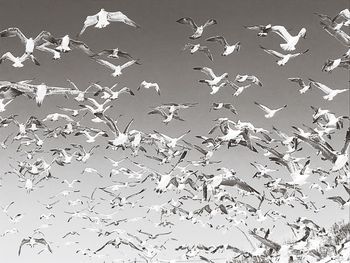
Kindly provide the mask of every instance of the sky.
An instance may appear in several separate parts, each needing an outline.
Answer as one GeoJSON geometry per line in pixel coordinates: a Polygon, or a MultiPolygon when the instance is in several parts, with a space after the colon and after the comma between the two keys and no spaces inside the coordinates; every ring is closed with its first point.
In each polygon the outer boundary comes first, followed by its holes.
{"type": "MultiPolygon", "coordinates": [[[[199,145],[196,135],[207,136],[216,118],[227,117],[235,121],[241,120],[269,130],[274,126],[290,135],[293,131],[291,126],[312,125],[312,106],[328,109],[338,115],[349,115],[349,91],[337,96],[333,101],[324,101],[322,92],[315,88],[303,95],[299,94],[297,85],[289,81],[290,77],[310,78],[336,89],[348,88],[349,74],[345,69],[337,69],[331,73],[321,72],[325,60],[338,58],[348,49],[322,29],[314,12],[326,14],[332,17],[349,5],[348,1],[282,1],[272,0],[222,1],[196,0],[188,1],[148,0],[140,1],[68,0],[54,1],[6,1],[0,0],[0,20],[1,30],[16,26],[28,37],[34,37],[43,30],[49,31],[55,38],[69,34],[73,39],[81,29],[86,16],[95,14],[102,8],[110,12],[121,11],[141,26],[139,30],[121,23],[112,23],[104,29],[89,27],[79,39],[95,52],[116,47],[140,60],[141,65],[134,65],[126,69],[120,77],[115,78],[110,75],[111,71],[95,62],[84,53],[75,49],[55,61],[51,59],[51,55],[36,50],[35,54],[41,65],[36,66],[27,60],[21,69],[12,68],[10,61],[4,61],[0,66],[0,80],[16,81],[32,79],[35,84],[45,83],[50,86],[69,87],[68,78],[82,90],[95,81],[108,88],[117,82],[120,88],[126,86],[134,92],[135,96],[123,95],[114,102],[107,115],[119,120],[117,124],[122,130],[130,120],[135,119],[130,128],[150,133],[155,130],[172,137],[179,136],[189,130],[186,140],[199,145]],[[270,34],[265,38],[259,38],[256,31],[246,30],[244,26],[258,24],[284,25],[294,35],[303,27],[307,29],[306,39],[300,39],[296,51],[310,50],[306,54],[290,61],[283,67],[276,65],[275,58],[262,51],[259,45],[280,51],[279,44],[283,42],[277,34],[270,34]],[[210,95],[209,87],[197,81],[207,77],[193,67],[211,67],[216,74],[228,73],[228,79],[233,81],[238,73],[258,76],[264,86],[247,89],[238,97],[233,96],[234,91],[229,87],[224,88],[214,95],[210,95]],[[163,124],[159,115],[147,115],[152,107],[171,102],[178,103],[198,103],[195,107],[180,111],[180,115],[185,121],[172,120],[168,125],[163,124]],[[190,27],[175,22],[181,17],[191,17],[199,26],[212,17],[218,23],[205,29],[202,37],[197,40],[188,39],[192,32],[190,27]],[[207,37],[223,35],[229,43],[242,42],[240,51],[227,57],[220,56],[223,50],[219,44],[205,41],[207,37]],[[213,54],[214,62],[210,61],[205,55],[182,50],[186,43],[206,45],[213,54]],[[271,119],[265,119],[262,111],[254,105],[254,101],[276,108],[286,104],[286,108],[271,119]],[[233,103],[239,114],[234,115],[228,111],[208,111],[213,102],[233,103]],[[160,97],[153,90],[136,89],[143,80],[158,83],[161,90],[160,97]]],[[[77,219],[67,223],[67,211],[74,211],[66,205],[68,199],[74,200],[81,195],[88,195],[96,186],[103,187],[112,183],[108,175],[113,166],[103,156],[119,159],[130,155],[130,150],[105,150],[105,139],[99,139],[100,146],[87,164],[76,162],[64,167],[53,165],[51,173],[61,179],[54,181],[49,181],[28,195],[21,187],[16,177],[4,173],[25,157],[16,152],[17,144],[13,143],[7,150],[0,150],[0,173],[2,185],[0,189],[0,206],[15,201],[10,214],[22,213],[25,217],[17,224],[11,223],[5,214],[0,214],[0,233],[16,226],[20,233],[0,237],[0,259],[10,262],[101,262],[119,258],[128,259],[140,257],[131,250],[108,248],[102,252],[110,257],[99,259],[90,259],[74,252],[85,247],[96,249],[104,244],[111,237],[99,237],[94,233],[82,231],[80,227],[95,227],[77,219]],[[81,192],[60,202],[55,209],[55,218],[48,221],[38,220],[44,211],[38,200],[45,201],[66,187],[61,180],[78,178],[83,182],[78,186],[81,192]],[[41,249],[25,247],[21,256],[16,256],[21,239],[31,234],[35,228],[45,223],[53,223],[51,227],[45,230],[46,239],[52,241],[54,253],[37,253],[41,249]],[[79,228],[82,236],[76,238],[80,243],[71,247],[57,246],[63,243],[61,235],[79,228]],[[87,166],[95,168],[105,177],[88,174],[79,174],[87,166]]],[[[169,241],[168,249],[160,254],[159,258],[178,257],[179,253],[174,252],[174,248],[182,243],[215,245],[227,242],[243,249],[250,249],[250,245],[239,231],[231,226],[227,233],[180,221],[175,216],[172,236],[178,241],[169,241]]],[[[222,146],[212,158],[222,163],[199,168],[204,174],[216,173],[216,168],[225,167],[235,170],[239,176],[260,191],[264,190],[263,179],[253,179],[254,170],[249,163],[255,161],[276,166],[260,153],[256,154],[243,147],[226,148],[222,146]]],[[[298,215],[311,218],[321,225],[328,226],[339,220],[348,220],[349,209],[343,210],[325,197],[333,195],[345,196],[346,192],[340,186],[324,196],[304,185],[303,189],[318,206],[325,204],[326,208],[316,214],[298,205],[295,209],[281,208],[291,223],[298,215]]],[[[59,111],[57,106],[77,108],[78,104],[72,97],[48,96],[40,108],[30,99],[20,95],[0,115],[17,114],[19,122],[24,122],[32,115],[42,119],[48,114],[59,111]]],[[[139,205],[161,204],[172,198],[176,198],[180,195],[173,190],[158,196],[153,190],[155,182],[147,181],[144,185],[147,190],[139,205]]],[[[144,231],[163,232],[167,229],[154,228],[153,221],[159,220],[159,214],[151,211],[143,221],[118,226],[133,233],[141,227],[144,231]]],[[[66,139],[49,140],[42,155],[47,160],[53,159],[49,149],[57,147],[68,147],[70,143],[80,143],[89,148],[81,136],[71,136],[66,139]]],[[[269,220],[264,227],[275,227],[270,238],[280,242],[293,238],[291,232],[284,223],[269,220]]],[[[0,54],[9,51],[19,57],[23,51],[23,46],[17,37],[0,39],[0,54]]],[[[164,173],[172,168],[169,164],[162,166],[140,153],[134,160],[164,173]]],[[[308,145],[303,145],[303,150],[295,156],[312,156],[312,167],[328,167],[308,145]]],[[[144,216],[146,208],[135,207],[119,211],[115,218],[144,216]]],[[[342,149],[346,128],[335,132],[331,142],[335,149],[342,149]]],[[[14,125],[0,129],[1,139],[18,129],[14,125]]],[[[289,181],[288,172],[284,167],[277,167],[280,171],[273,175],[289,181]]],[[[87,115],[82,121],[83,124],[108,130],[106,126],[91,124],[87,115]]],[[[195,210],[206,203],[188,202],[187,208],[195,210]]],[[[122,196],[144,188],[138,186],[119,192],[122,196]]],[[[196,160],[200,155],[194,150],[190,150],[187,160],[196,160]]],[[[250,217],[248,230],[262,225],[250,217]]],[[[98,207],[99,212],[114,212],[105,204],[98,207]]],[[[257,207],[259,200],[247,197],[247,202],[257,207]]],[[[224,221],[221,217],[212,220],[220,225],[224,221]]],[[[126,177],[112,178],[119,182],[125,181],[126,177]]],[[[112,60],[117,65],[125,60],[112,60]]],[[[224,253],[217,258],[225,258],[224,253]]],[[[128,162],[125,166],[134,167],[128,162]]],[[[266,205],[263,210],[271,209],[266,205]]],[[[156,153],[149,149],[151,155],[156,153]]]]}

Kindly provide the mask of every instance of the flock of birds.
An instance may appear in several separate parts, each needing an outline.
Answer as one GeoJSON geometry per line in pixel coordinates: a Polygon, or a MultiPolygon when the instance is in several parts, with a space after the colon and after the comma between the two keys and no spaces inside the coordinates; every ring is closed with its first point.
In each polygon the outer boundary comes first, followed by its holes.
{"type": "MultiPolygon", "coordinates": [[[[0,116],[0,126],[2,138],[1,147],[4,155],[9,145],[17,147],[17,157],[9,157],[9,169],[2,177],[17,176],[19,187],[29,194],[42,188],[51,182],[66,188],[39,203],[43,205],[40,221],[45,222],[30,235],[22,238],[19,244],[18,256],[29,253],[34,249],[38,253],[53,253],[59,246],[70,246],[75,249],[75,253],[105,261],[118,262],[109,248],[124,250],[147,262],[176,262],[180,260],[199,260],[205,262],[215,262],[214,258],[226,253],[228,262],[235,260],[262,262],[330,262],[341,254],[345,260],[350,258],[350,239],[344,240],[340,247],[335,248],[334,254],[323,258],[317,250],[321,243],[321,239],[329,234],[327,229],[307,217],[300,217],[291,222],[283,212],[285,208],[297,208],[318,213],[334,202],[342,209],[350,209],[350,179],[349,156],[350,132],[348,128],[348,116],[339,116],[328,110],[312,106],[312,122],[314,126],[292,127],[294,132],[288,134],[275,127],[270,131],[256,126],[249,122],[234,121],[229,118],[218,118],[208,134],[196,136],[196,142],[190,141],[190,129],[175,138],[155,130],[150,133],[133,129],[133,119],[129,119],[127,125],[121,128],[119,121],[108,114],[109,109],[123,96],[129,95],[134,96],[136,92],[126,87],[116,90],[117,85],[107,88],[95,82],[82,91],[69,79],[69,87],[56,87],[45,84],[33,84],[33,80],[17,81],[0,81],[0,113],[5,112],[7,106],[21,95],[33,99],[40,108],[47,96],[58,95],[75,98],[76,108],[58,107],[60,111],[41,118],[32,115],[26,122],[20,122],[17,115],[0,116]],[[200,241],[196,244],[183,244],[173,232],[178,220],[209,229],[225,232],[235,229],[240,231],[252,248],[248,250],[232,244],[204,245],[200,241]],[[221,161],[215,158],[217,152],[226,150],[228,155],[237,146],[252,152],[258,161],[249,163],[256,171],[252,179],[260,188],[251,185],[233,169],[225,167],[217,168],[221,161]],[[79,186],[87,174],[93,174],[104,179],[108,176],[88,165],[98,148],[113,150],[104,152],[104,158],[110,163],[109,184],[95,187],[88,193],[82,194],[79,186]],[[53,225],[59,204],[63,204],[67,222],[78,221],[82,227],[62,234],[61,243],[51,241],[45,230],[53,225]],[[280,244],[271,240],[269,236],[273,228],[250,228],[250,221],[285,223],[293,233],[295,239],[285,244],[280,244]],[[74,179],[61,179],[51,168],[62,167],[68,169],[73,163],[81,163],[85,169],[74,179]],[[85,248],[79,247],[79,237],[84,232],[93,232],[97,242],[85,248]],[[315,158],[324,160],[324,167],[313,167],[312,157],[296,157],[304,148],[315,151],[315,158]],[[319,191],[322,198],[327,199],[327,205],[318,207],[316,202],[308,199],[308,191],[319,191]],[[119,218],[124,209],[139,209],[144,212],[141,217],[119,218]],[[344,145],[340,148],[333,146],[331,138],[340,131],[345,131],[344,145]],[[167,169],[166,173],[151,167],[137,160],[138,155],[167,169]],[[162,258],[171,245],[180,256],[176,258],[162,258]],[[154,191],[158,196],[151,204],[143,202],[148,193],[154,191]],[[49,145],[59,138],[69,145],[53,148],[49,145]],[[86,144],[70,143],[74,136],[84,137],[86,144]],[[137,226],[133,231],[126,231],[122,226],[136,222],[137,226]],[[146,221],[154,222],[153,230],[144,230],[143,226],[146,221]],[[122,150],[129,155],[121,159],[113,158],[122,150]],[[191,151],[201,156],[196,159],[189,159],[191,151]],[[212,174],[203,172],[205,167],[211,167],[212,174]],[[12,127],[17,127],[15,132],[5,134],[12,127]],[[87,118],[92,125],[83,125],[87,118]],[[274,176],[279,170],[284,176],[274,176]],[[336,195],[329,195],[329,191],[337,191],[336,195]],[[157,204],[158,200],[166,200],[161,204],[157,204]],[[111,211],[107,215],[101,211],[111,211]]],[[[74,49],[82,50],[94,61],[111,70],[113,78],[119,76],[130,67],[141,63],[127,52],[115,48],[94,52],[83,42],[66,35],[60,38],[44,31],[34,38],[28,38],[17,28],[9,28],[0,32],[0,38],[18,37],[24,45],[24,54],[16,58],[10,51],[1,56],[0,63],[10,60],[14,67],[23,67],[25,61],[29,59],[36,65],[41,65],[34,53],[40,51],[52,54],[55,60],[74,49]],[[126,59],[126,63],[117,65],[111,60],[126,59]]],[[[253,25],[245,28],[257,31],[257,37],[267,37],[273,33],[281,37],[280,51],[260,47],[264,52],[277,58],[276,64],[283,67],[290,59],[305,55],[308,50],[296,52],[299,41],[304,41],[307,30],[303,28],[293,36],[283,25],[253,25]]],[[[237,97],[251,87],[263,87],[262,81],[252,74],[238,75],[230,81],[228,73],[218,73],[210,67],[194,67],[194,74],[208,77],[198,81],[209,87],[211,96],[227,86],[237,97]]],[[[350,37],[342,29],[350,25],[350,13],[347,8],[334,17],[316,13],[324,30],[346,47],[350,47],[350,37]]],[[[90,27],[103,28],[113,22],[121,22],[136,29],[141,27],[121,12],[108,12],[102,9],[97,14],[87,17],[77,39],[90,27]]],[[[152,108],[148,115],[160,115],[164,124],[185,121],[180,112],[196,107],[198,103],[168,103],[152,108]]],[[[307,83],[301,78],[291,76],[290,81],[299,85],[301,95],[315,87],[324,93],[323,99],[330,101],[349,89],[334,89],[312,79],[307,83]]],[[[17,201],[2,205],[2,212],[15,227],[3,231],[0,236],[4,238],[12,234],[20,235],[17,225],[26,215],[16,211],[17,201]]],[[[193,32],[189,38],[193,41],[200,39],[206,29],[218,23],[212,18],[199,27],[189,16],[175,21],[181,24],[190,26],[193,32]]],[[[223,45],[223,56],[231,56],[240,51],[241,41],[231,45],[223,36],[213,36],[205,40],[223,45]]],[[[329,72],[341,68],[350,69],[349,50],[338,59],[325,61],[322,71],[329,72]]],[[[264,113],[264,118],[272,118],[287,108],[287,104],[276,108],[254,102],[264,113]]],[[[186,43],[184,49],[191,53],[202,52],[213,62],[213,57],[208,47],[200,44],[186,43]]],[[[227,110],[237,116],[239,112],[232,103],[213,103],[209,110],[227,110]]],[[[146,89],[162,95],[158,83],[143,81],[137,89],[146,89]]]]}

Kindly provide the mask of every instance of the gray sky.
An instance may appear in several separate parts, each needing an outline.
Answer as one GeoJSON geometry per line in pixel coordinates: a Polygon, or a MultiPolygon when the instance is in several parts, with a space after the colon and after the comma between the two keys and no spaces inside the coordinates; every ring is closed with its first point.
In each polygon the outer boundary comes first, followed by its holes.
{"type": "MultiPolygon", "coordinates": [[[[135,96],[124,95],[116,101],[108,115],[115,117],[122,114],[117,123],[123,128],[133,117],[132,128],[149,133],[155,130],[174,137],[191,130],[188,140],[193,143],[201,144],[195,135],[206,135],[217,117],[229,117],[233,120],[247,121],[269,130],[274,126],[292,135],[291,125],[312,125],[312,112],[310,105],[328,109],[338,115],[349,114],[349,91],[329,102],[323,100],[321,91],[314,89],[303,95],[299,94],[297,85],[289,81],[290,77],[312,78],[333,88],[347,88],[349,79],[347,70],[339,69],[330,74],[320,71],[325,60],[339,57],[348,50],[322,29],[314,12],[327,14],[332,17],[349,5],[349,1],[279,1],[275,0],[221,1],[194,0],[190,1],[147,0],[141,1],[70,1],[64,0],[6,1],[0,0],[0,29],[17,26],[28,38],[46,30],[58,37],[68,34],[73,38],[81,29],[86,16],[96,14],[102,7],[109,11],[121,11],[141,26],[139,30],[120,23],[111,23],[107,28],[99,29],[88,27],[80,39],[94,51],[117,47],[139,59],[142,65],[129,67],[119,78],[113,78],[110,71],[92,60],[77,49],[63,55],[61,60],[53,61],[50,54],[34,51],[42,66],[36,66],[27,61],[22,69],[14,69],[7,60],[0,65],[0,79],[14,81],[34,78],[33,84],[44,82],[48,85],[68,87],[67,79],[74,81],[80,89],[84,89],[92,82],[100,81],[100,85],[111,86],[117,82],[120,88],[126,86],[135,92],[135,96]],[[258,38],[255,31],[247,30],[243,26],[256,24],[283,25],[295,35],[304,26],[307,30],[306,40],[301,39],[297,46],[297,51],[310,50],[307,54],[289,62],[283,68],[274,63],[275,58],[262,51],[259,45],[280,51],[281,38],[274,33],[265,38],[258,38]],[[195,71],[191,68],[208,66],[219,74],[227,72],[232,81],[237,74],[255,74],[265,86],[248,89],[238,97],[233,97],[233,89],[225,88],[215,95],[209,95],[210,89],[197,81],[205,77],[203,73],[195,71]],[[188,102],[199,103],[196,107],[179,112],[186,122],[173,121],[167,126],[162,123],[159,115],[146,115],[151,107],[170,102],[188,102]],[[202,24],[209,18],[217,19],[217,24],[206,29],[202,37],[196,42],[188,38],[192,33],[190,27],[175,22],[182,17],[192,17],[197,24],[202,24]],[[239,53],[224,57],[220,56],[223,48],[218,44],[205,41],[210,36],[223,35],[229,43],[242,42],[239,53]],[[206,55],[181,51],[186,43],[200,43],[208,46],[213,54],[214,62],[209,61],[206,55]],[[271,119],[265,119],[261,110],[254,105],[254,101],[276,108],[287,103],[287,108],[271,119]],[[226,111],[209,112],[209,106],[214,102],[230,102],[234,104],[239,114],[234,116],[226,111]],[[135,90],[143,80],[159,83],[161,96],[150,90],[135,90]]],[[[87,247],[96,249],[106,242],[110,237],[97,237],[96,233],[82,232],[80,237],[70,240],[79,240],[80,244],[70,247],[55,247],[65,242],[61,238],[67,231],[94,226],[74,219],[68,224],[66,211],[73,211],[66,203],[92,191],[95,186],[105,186],[111,184],[108,174],[112,167],[103,155],[117,159],[130,155],[130,151],[110,151],[100,147],[87,166],[99,169],[105,178],[101,179],[93,175],[79,175],[86,165],[76,162],[67,167],[54,166],[51,172],[61,180],[49,182],[29,195],[22,189],[17,187],[18,179],[11,175],[3,175],[2,186],[0,190],[0,206],[14,200],[15,204],[10,210],[12,214],[21,213],[25,215],[22,221],[16,225],[12,224],[4,214],[0,214],[0,232],[15,227],[19,229],[21,233],[0,237],[0,258],[9,262],[85,262],[89,260],[75,253],[76,249],[87,247]],[[46,200],[66,187],[60,181],[80,177],[83,182],[79,187],[81,192],[66,200],[62,199],[55,210],[56,218],[46,222],[38,218],[44,211],[36,200],[46,200]],[[22,257],[17,257],[17,250],[22,238],[27,236],[40,225],[48,222],[54,225],[45,231],[46,238],[53,242],[54,253],[35,254],[40,250],[24,247],[22,257]]],[[[161,254],[159,258],[169,258],[179,256],[172,248],[184,243],[194,244],[199,243],[210,245],[228,243],[243,249],[250,249],[249,244],[239,232],[233,228],[226,234],[186,222],[179,222],[175,215],[173,220],[176,224],[172,229],[174,238],[179,240],[168,242],[169,249],[161,254]]],[[[221,160],[222,164],[200,168],[204,173],[214,173],[218,167],[234,168],[240,177],[262,192],[264,181],[253,179],[254,170],[248,163],[254,161],[269,163],[267,158],[241,147],[230,149],[223,147],[214,155],[213,160],[221,160]]],[[[306,216],[325,226],[348,217],[348,210],[342,210],[324,197],[332,195],[346,195],[342,187],[324,196],[306,186],[305,191],[318,206],[326,204],[327,208],[316,214],[305,210],[300,205],[295,208],[276,208],[288,215],[288,222],[292,222],[297,216],[306,216]]],[[[31,115],[43,118],[50,113],[59,111],[56,106],[79,107],[75,100],[52,96],[46,98],[41,108],[37,107],[33,101],[22,96],[15,99],[0,116],[18,114],[19,121],[24,121],[31,115]]],[[[173,190],[158,197],[152,190],[155,182],[146,182],[147,192],[140,205],[160,204],[179,195],[173,190]]],[[[119,226],[132,233],[141,228],[146,231],[165,232],[163,228],[155,228],[150,220],[159,220],[159,215],[152,211],[144,221],[119,226]]],[[[271,235],[271,239],[281,242],[291,238],[291,232],[284,223],[270,221],[266,222],[266,227],[276,226],[271,235]]],[[[9,51],[18,56],[22,55],[23,47],[18,38],[0,38],[0,54],[9,51]]],[[[9,164],[17,164],[7,157],[19,158],[14,145],[5,151],[0,149],[0,174],[10,169],[9,164]]],[[[322,162],[308,145],[303,145],[303,151],[298,156],[312,155],[312,167],[327,167],[328,163],[322,162]]],[[[108,259],[135,257],[134,251],[108,248],[102,252],[114,255],[108,259]]],[[[144,157],[142,153],[134,159],[162,172],[169,171],[170,165],[162,167],[154,161],[144,157]]],[[[74,142],[83,143],[83,138],[74,136],[64,140],[51,141],[46,150],[74,142]]],[[[143,216],[145,208],[128,209],[118,212],[116,218],[143,216]]],[[[332,143],[336,149],[341,149],[346,128],[335,133],[332,143]]],[[[274,175],[290,180],[286,168],[279,167],[280,171],[274,175]]],[[[200,208],[205,203],[188,202],[186,206],[189,210],[200,208]]],[[[0,130],[1,139],[16,128],[12,127],[0,130]]],[[[249,221],[249,229],[260,225],[252,217],[249,221]]],[[[199,155],[193,150],[188,155],[189,160],[197,159],[199,155]]],[[[113,211],[102,205],[98,210],[108,213],[113,211]]],[[[246,198],[248,203],[257,206],[258,200],[246,198]]],[[[122,196],[134,192],[137,188],[122,192],[122,196]]],[[[44,153],[45,159],[50,160],[52,155],[44,153]]],[[[88,118],[81,122],[90,126],[88,118]]],[[[114,180],[123,182],[126,178],[121,177],[114,180]]],[[[222,217],[213,221],[223,223],[222,217]]],[[[267,204],[262,210],[270,209],[267,204]]],[[[123,60],[111,62],[118,64],[123,60]]],[[[98,142],[105,145],[102,139],[98,142]]]]}

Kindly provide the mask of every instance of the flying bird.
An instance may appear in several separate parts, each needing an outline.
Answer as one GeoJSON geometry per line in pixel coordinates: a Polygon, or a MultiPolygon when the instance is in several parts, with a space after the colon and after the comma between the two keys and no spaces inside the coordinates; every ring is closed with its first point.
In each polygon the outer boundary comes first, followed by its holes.
{"type": "Polygon", "coordinates": [[[193,39],[197,39],[201,37],[205,28],[209,26],[217,24],[217,21],[213,19],[210,19],[206,21],[204,25],[198,26],[195,23],[192,18],[188,17],[183,17],[185,18],[181,18],[176,21],[177,22],[181,24],[189,25],[193,30],[195,32],[188,38],[193,39]]]}
{"type": "Polygon", "coordinates": [[[87,16],[85,22],[84,20],[84,25],[78,36],[80,36],[83,34],[87,27],[95,25],[96,28],[103,28],[110,24],[110,22],[121,22],[133,27],[138,28],[140,28],[140,26],[126,16],[126,15],[119,11],[115,12],[109,12],[104,10],[106,9],[101,9],[97,14],[89,16],[87,16]]]}

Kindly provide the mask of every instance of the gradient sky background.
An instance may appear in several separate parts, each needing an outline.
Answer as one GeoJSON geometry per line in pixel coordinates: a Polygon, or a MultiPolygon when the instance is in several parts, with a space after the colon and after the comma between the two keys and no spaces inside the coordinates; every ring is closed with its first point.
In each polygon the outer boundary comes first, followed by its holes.
{"type": "MultiPolygon", "coordinates": [[[[249,121],[256,126],[271,130],[272,125],[292,135],[292,126],[312,125],[312,111],[309,105],[329,109],[337,115],[349,115],[349,92],[340,95],[330,102],[325,101],[320,90],[313,89],[304,95],[299,94],[297,85],[289,81],[289,77],[311,78],[337,89],[348,87],[349,76],[347,70],[337,69],[331,74],[320,71],[327,58],[336,59],[348,50],[319,26],[319,19],[313,12],[328,14],[332,17],[349,5],[349,1],[279,1],[275,0],[223,1],[170,1],[166,0],[124,1],[87,1],[49,0],[15,1],[0,1],[0,28],[17,27],[28,37],[37,35],[44,29],[59,37],[69,34],[73,39],[81,29],[86,16],[96,14],[102,7],[109,11],[121,11],[141,26],[139,30],[120,23],[113,23],[104,29],[88,28],[80,38],[94,51],[116,47],[140,59],[142,65],[129,67],[119,78],[113,78],[108,69],[96,63],[79,50],[74,50],[67,54],[62,54],[62,60],[53,61],[50,54],[34,51],[42,66],[38,67],[27,61],[22,69],[14,69],[8,60],[0,65],[0,80],[16,81],[34,78],[33,84],[44,82],[48,85],[68,87],[67,79],[73,80],[80,89],[84,89],[92,82],[100,81],[100,85],[109,86],[118,83],[120,88],[126,86],[135,91],[135,96],[125,95],[113,103],[114,107],[109,112],[108,116],[124,115],[118,120],[119,127],[124,127],[131,118],[136,119],[130,128],[150,133],[156,130],[172,137],[178,136],[190,129],[191,133],[186,139],[197,144],[201,143],[193,136],[206,135],[217,117],[229,117],[233,120],[249,121]],[[280,51],[281,38],[274,33],[265,38],[258,38],[255,31],[246,30],[243,25],[268,24],[283,25],[296,35],[303,26],[307,29],[307,39],[301,39],[297,47],[298,51],[310,49],[308,53],[289,62],[283,68],[274,63],[275,58],[262,51],[259,45],[280,51]],[[227,73],[232,81],[237,74],[250,74],[258,76],[265,86],[246,90],[238,97],[232,96],[233,92],[228,86],[212,96],[208,87],[197,82],[205,75],[192,69],[199,66],[209,66],[218,74],[227,73]],[[192,102],[199,103],[196,107],[179,112],[186,122],[173,121],[167,126],[162,123],[160,116],[147,114],[151,107],[169,102],[192,102]],[[215,18],[219,24],[207,28],[199,40],[193,41],[188,38],[192,33],[189,27],[175,22],[182,17],[192,17],[197,24],[202,24],[209,18],[215,18]],[[220,56],[222,48],[219,44],[206,42],[207,37],[223,35],[229,43],[241,42],[241,52],[225,57],[220,56]],[[180,51],[186,43],[200,43],[209,47],[214,57],[213,63],[203,54],[191,54],[180,51]],[[254,105],[254,100],[273,108],[287,104],[287,108],[271,119],[265,119],[261,110],[254,105]],[[235,116],[225,111],[209,112],[209,106],[214,102],[230,102],[234,104],[239,114],[235,116]],[[152,90],[135,90],[143,80],[159,83],[161,97],[152,90]]],[[[53,242],[54,254],[45,252],[37,256],[38,248],[31,250],[25,246],[22,257],[17,256],[18,247],[22,239],[43,223],[38,217],[44,212],[37,200],[44,200],[64,189],[65,185],[52,181],[30,194],[17,187],[17,179],[10,175],[1,175],[10,169],[9,163],[16,165],[8,156],[17,157],[16,146],[0,151],[0,174],[3,178],[0,190],[0,205],[8,204],[12,199],[16,202],[9,214],[25,213],[23,220],[14,226],[4,214],[0,214],[0,233],[15,226],[21,232],[17,234],[0,237],[0,262],[86,262],[90,260],[74,253],[77,249],[85,247],[97,249],[111,237],[99,238],[93,233],[83,233],[78,239],[80,244],[70,247],[54,247],[65,241],[60,238],[68,231],[82,228],[81,221],[73,219],[72,223],[66,224],[67,215],[62,211],[74,211],[62,200],[55,209],[56,218],[50,221],[54,225],[45,231],[46,239],[53,242]]],[[[251,248],[240,232],[233,228],[227,234],[179,221],[175,217],[174,221],[179,223],[172,230],[177,242],[169,243],[169,250],[164,252],[159,258],[177,257],[170,249],[184,243],[194,244],[199,243],[210,245],[228,243],[243,249],[251,248]]],[[[217,167],[234,168],[239,176],[261,191],[264,181],[251,179],[255,171],[248,162],[255,161],[268,163],[268,159],[239,146],[228,150],[223,146],[214,156],[212,160],[222,160],[222,164],[201,168],[204,173],[213,173],[217,167]]],[[[340,194],[345,197],[345,191],[340,187],[324,196],[306,186],[305,191],[318,206],[324,204],[328,207],[316,215],[300,206],[293,209],[280,209],[289,216],[287,222],[292,222],[298,216],[308,216],[324,227],[343,219],[348,220],[349,211],[342,209],[324,197],[340,194]]],[[[58,96],[47,97],[40,109],[34,102],[22,96],[15,99],[0,116],[18,114],[20,122],[32,115],[43,118],[49,113],[58,112],[57,105],[75,108],[79,106],[72,98],[68,100],[58,96]]],[[[108,177],[101,179],[93,175],[79,175],[85,166],[76,162],[67,167],[52,167],[52,173],[63,179],[83,178],[83,183],[77,187],[82,191],[69,199],[74,200],[82,194],[89,194],[95,186],[105,186],[111,183],[108,177]]],[[[101,146],[88,164],[107,176],[112,167],[103,155],[118,159],[129,155],[130,151],[105,151],[101,146]]],[[[0,54],[10,51],[17,56],[22,55],[23,47],[18,38],[1,38],[0,43],[0,54]]],[[[270,220],[265,227],[277,226],[272,232],[271,239],[280,242],[290,239],[292,234],[284,222],[279,224],[270,220]]],[[[163,203],[177,194],[171,191],[159,197],[150,189],[140,204],[146,205],[163,203]]],[[[114,258],[128,258],[136,256],[131,250],[110,248],[103,251],[112,255],[106,262],[114,258]]],[[[70,136],[68,140],[51,140],[48,149],[74,142],[83,143],[84,138],[70,136]]],[[[115,218],[143,216],[145,209],[146,208],[122,210],[115,218]]],[[[162,167],[140,154],[136,160],[162,172],[168,171],[170,166],[162,167]]],[[[337,149],[341,149],[346,128],[337,133],[331,143],[337,149]]],[[[137,231],[142,226],[138,222],[120,226],[128,231],[137,231]]],[[[329,163],[320,162],[313,153],[311,167],[329,167],[329,163]]],[[[289,176],[285,168],[280,167],[280,172],[273,175],[289,180],[289,176]]],[[[0,130],[0,139],[16,129],[12,127],[0,130]]],[[[141,224],[145,231],[154,229],[151,222],[147,221],[141,224]]],[[[309,146],[304,145],[305,150],[296,155],[306,156],[312,153],[309,146]]],[[[198,154],[193,150],[186,159],[191,160],[198,158],[198,154]]],[[[194,203],[192,209],[199,208],[205,204],[194,203]]],[[[257,225],[253,219],[249,220],[251,229],[257,225]]],[[[155,212],[147,217],[159,220],[155,212]]],[[[154,181],[145,185],[153,190],[154,181]]],[[[249,203],[257,207],[257,200],[253,199],[249,203]]],[[[167,230],[160,228],[152,231],[161,233],[167,230]]],[[[91,125],[87,117],[82,124],[91,125]]],[[[111,61],[117,65],[125,60],[111,61]]],[[[53,157],[44,154],[48,162],[53,157]]],[[[131,188],[125,194],[137,191],[131,188]]],[[[114,178],[120,182],[125,178],[114,178]]],[[[262,209],[266,211],[270,208],[266,206],[262,209]]],[[[84,221],[85,228],[90,226],[84,221]]]]}

